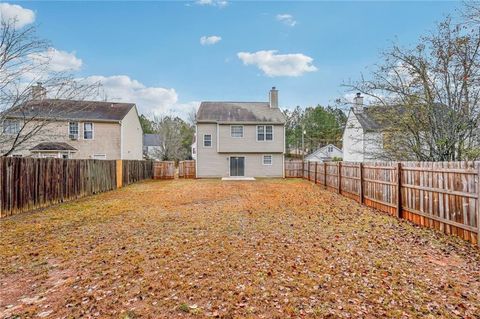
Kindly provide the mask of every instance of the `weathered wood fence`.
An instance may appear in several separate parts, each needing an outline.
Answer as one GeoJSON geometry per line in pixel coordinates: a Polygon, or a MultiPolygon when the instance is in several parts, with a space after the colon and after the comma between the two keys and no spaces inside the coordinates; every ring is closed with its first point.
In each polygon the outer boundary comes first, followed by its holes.
{"type": "Polygon", "coordinates": [[[123,172],[122,175],[123,185],[125,186],[146,179],[153,179],[153,161],[133,160],[122,160],[122,168],[123,172]]]}
{"type": "Polygon", "coordinates": [[[173,161],[162,161],[160,162],[154,162],[153,165],[153,178],[156,179],[174,179],[175,177],[175,162],[173,161]]]}
{"type": "Polygon", "coordinates": [[[480,208],[479,204],[480,190],[479,178],[480,174],[480,162],[385,162],[367,163],[329,162],[325,163],[296,161],[294,163],[287,161],[285,165],[285,177],[302,177],[333,191],[394,216],[405,219],[422,226],[436,229],[445,233],[458,236],[480,246],[480,208]]]}
{"type": "Polygon", "coordinates": [[[0,157],[0,218],[44,207],[74,199],[111,190],[144,179],[152,179],[152,163],[147,161],[82,160],[48,159],[0,157]]]}
{"type": "Polygon", "coordinates": [[[186,160],[184,161],[180,161],[178,165],[178,174],[179,178],[192,179],[196,178],[196,169],[195,160],[186,160]]]}

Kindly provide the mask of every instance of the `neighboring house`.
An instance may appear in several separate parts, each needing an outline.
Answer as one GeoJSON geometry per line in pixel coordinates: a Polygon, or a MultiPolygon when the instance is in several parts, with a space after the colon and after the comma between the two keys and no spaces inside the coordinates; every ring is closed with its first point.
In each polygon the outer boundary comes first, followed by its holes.
{"type": "Polygon", "coordinates": [[[40,127],[39,131],[17,148],[10,156],[18,156],[47,157],[81,159],[142,159],[142,130],[135,104],[107,102],[63,100],[42,98],[30,101],[20,107],[9,111],[0,127],[2,131],[0,149],[3,153],[11,147],[13,140],[19,133],[31,131],[31,127],[40,127]],[[26,121],[25,130],[20,131],[26,121]]]}
{"type": "Polygon", "coordinates": [[[197,113],[196,122],[196,170],[198,178],[221,177],[284,177],[285,127],[285,117],[278,105],[278,91],[273,87],[269,96],[269,102],[202,102],[197,113]]]}
{"type": "Polygon", "coordinates": [[[144,134],[143,137],[143,154],[145,159],[161,160],[160,155],[161,155],[161,151],[162,139],[160,135],[161,134],[144,134]]]}
{"type": "Polygon", "coordinates": [[[342,150],[332,144],[329,144],[316,150],[307,156],[306,155],[305,160],[309,161],[324,162],[331,161],[335,159],[342,159],[343,155],[342,150]]]}
{"type": "Polygon", "coordinates": [[[371,107],[365,107],[363,104],[363,98],[359,92],[354,99],[354,106],[350,109],[343,135],[343,161],[358,162],[374,161],[378,159],[383,147],[382,125],[376,120],[371,107]]]}
{"type": "Polygon", "coordinates": [[[191,156],[193,160],[196,160],[197,158],[197,153],[196,148],[197,150],[196,139],[196,134],[194,133],[193,139],[191,147],[191,156]]]}

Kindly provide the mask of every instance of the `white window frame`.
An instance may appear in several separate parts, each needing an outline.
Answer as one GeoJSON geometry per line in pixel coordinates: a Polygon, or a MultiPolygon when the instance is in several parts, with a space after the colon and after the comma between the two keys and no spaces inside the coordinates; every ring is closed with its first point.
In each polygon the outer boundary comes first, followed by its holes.
{"type": "Polygon", "coordinates": [[[82,135],[84,140],[94,140],[94,123],[92,122],[84,122],[83,125],[83,133],[82,135]],[[91,138],[85,138],[85,133],[87,132],[85,128],[86,123],[87,124],[91,124],[91,131],[92,135],[91,138]]]}
{"type": "Polygon", "coordinates": [[[92,158],[98,160],[106,160],[106,154],[93,154],[92,158]],[[97,157],[102,157],[100,158],[97,157]]]}
{"type": "Polygon", "coordinates": [[[257,125],[256,128],[256,141],[259,142],[270,142],[274,141],[274,125],[257,125]],[[272,138],[271,140],[267,140],[267,134],[266,129],[268,126],[272,127],[272,138]],[[259,137],[259,128],[262,127],[263,127],[263,135],[264,139],[263,140],[259,140],[258,135],[259,137]]]}
{"type": "Polygon", "coordinates": [[[244,136],[244,126],[242,125],[231,125],[230,128],[230,136],[233,138],[243,138],[244,136]],[[234,136],[234,134],[233,129],[235,128],[241,128],[241,136],[234,136]]]}
{"type": "Polygon", "coordinates": [[[20,123],[18,120],[12,119],[5,119],[2,124],[2,132],[7,135],[17,135],[20,131],[20,123]],[[14,126],[14,128],[12,131],[12,127],[14,126]]]}
{"type": "Polygon", "coordinates": [[[80,136],[79,132],[80,134],[80,127],[79,122],[71,121],[72,122],[68,122],[68,136],[73,135],[71,131],[71,126],[72,124],[76,124],[77,126],[77,138],[78,140],[80,136]]]}
{"type": "Polygon", "coordinates": [[[202,144],[204,148],[212,148],[213,146],[213,138],[212,134],[203,134],[203,144],[202,144]],[[205,143],[206,140],[205,139],[206,136],[210,136],[210,146],[206,146],[205,143]]]}
{"type": "Polygon", "coordinates": [[[273,164],[273,155],[267,154],[268,155],[263,155],[262,158],[262,164],[266,166],[272,166],[273,164]],[[270,163],[266,163],[265,161],[266,157],[270,157],[270,163]]]}
{"type": "Polygon", "coordinates": [[[333,146],[328,146],[327,150],[329,153],[333,153],[333,146]]]}

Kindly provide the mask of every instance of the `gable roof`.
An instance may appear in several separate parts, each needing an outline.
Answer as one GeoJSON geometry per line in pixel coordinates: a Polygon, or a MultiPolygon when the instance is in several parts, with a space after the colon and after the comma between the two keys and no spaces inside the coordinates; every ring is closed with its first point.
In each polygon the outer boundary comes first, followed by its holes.
{"type": "Polygon", "coordinates": [[[279,108],[271,108],[269,102],[202,102],[197,113],[197,122],[212,123],[260,123],[285,124],[285,116],[279,108]]]}
{"type": "MultiPolygon", "coordinates": [[[[415,109],[410,108],[403,105],[397,104],[388,106],[384,105],[376,105],[365,107],[364,106],[361,112],[356,111],[353,107],[351,110],[358,120],[360,124],[365,131],[376,131],[393,127],[396,125],[395,118],[397,116],[402,116],[407,114],[410,116],[414,116],[415,109]]],[[[448,113],[448,108],[445,104],[437,103],[433,104],[435,114],[440,118],[445,118],[448,113]]]]}
{"type": "Polygon", "coordinates": [[[73,100],[51,99],[42,99],[29,101],[22,105],[8,111],[6,117],[13,118],[35,118],[44,119],[67,120],[92,120],[116,122],[121,121],[134,106],[136,105],[132,103],[123,103],[96,101],[83,101],[73,100]]]}
{"type": "Polygon", "coordinates": [[[34,151],[57,151],[55,150],[62,151],[76,151],[77,149],[66,143],[62,142],[41,142],[29,150],[34,151]]]}
{"type": "Polygon", "coordinates": [[[332,144],[328,144],[315,150],[309,154],[304,158],[307,160],[313,160],[317,159],[322,160],[329,160],[333,158],[328,154],[328,147],[333,147],[334,151],[338,151],[340,154],[344,154],[342,150],[336,146],[332,144]]]}
{"type": "Polygon", "coordinates": [[[162,141],[161,135],[159,134],[144,134],[143,137],[143,146],[147,147],[148,146],[160,146],[162,141]]]}

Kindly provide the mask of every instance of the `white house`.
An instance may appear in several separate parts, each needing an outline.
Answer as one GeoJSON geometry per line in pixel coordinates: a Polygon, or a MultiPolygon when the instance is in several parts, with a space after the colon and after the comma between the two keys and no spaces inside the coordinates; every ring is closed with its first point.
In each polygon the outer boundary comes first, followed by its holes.
{"type": "Polygon", "coordinates": [[[163,140],[160,134],[144,134],[143,137],[143,153],[144,159],[161,160],[160,156],[162,152],[161,152],[163,140]]]}
{"type": "Polygon", "coordinates": [[[284,177],[285,129],[285,117],[278,105],[278,91],[272,87],[268,102],[202,102],[199,108],[196,119],[196,166],[197,177],[202,178],[227,177],[284,177]]]}
{"type": "Polygon", "coordinates": [[[343,135],[343,161],[360,162],[375,161],[380,157],[383,147],[382,125],[376,120],[371,108],[363,106],[363,98],[360,93],[358,93],[354,99],[354,106],[350,109],[343,135]]]}
{"type": "Polygon", "coordinates": [[[320,148],[319,148],[307,156],[306,155],[305,160],[310,161],[322,162],[331,161],[334,159],[342,159],[343,155],[342,150],[332,144],[329,144],[325,146],[320,148]]]}

